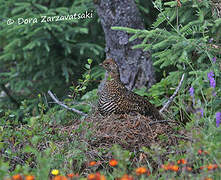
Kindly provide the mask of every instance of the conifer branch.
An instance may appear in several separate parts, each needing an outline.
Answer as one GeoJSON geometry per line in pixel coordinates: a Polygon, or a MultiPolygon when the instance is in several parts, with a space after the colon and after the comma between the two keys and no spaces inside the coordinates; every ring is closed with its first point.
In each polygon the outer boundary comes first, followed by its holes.
{"type": "Polygon", "coordinates": [[[88,115],[74,108],[71,108],[66,105],[62,102],[57,99],[53,93],[49,90],[48,92],[49,96],[53,99],[55,103],[59,104],[61,106],[66,109],[74,112],[78,114],[83,116],[87,116],[88,115]]]}

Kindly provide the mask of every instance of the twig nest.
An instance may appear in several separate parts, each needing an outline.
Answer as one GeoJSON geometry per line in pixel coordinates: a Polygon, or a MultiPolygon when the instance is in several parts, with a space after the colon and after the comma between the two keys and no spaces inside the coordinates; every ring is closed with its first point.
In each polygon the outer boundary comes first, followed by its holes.
{"type": "MultiPolygon", "coordinates": [[[[149,118],[146,117],[139,114],[131,115],[126,114],[124,115],[117,115],[113,114],[107,117],[104,117],[98,114],[98,115],[90,117],[85,121],[91,122],[92,126],[92,132],[93,130],[92,136],[88,143],[93,147],[99,147],[106,148],[110,147],[114,144],[119,144],[124,148],[130,150],[140,149],[142,147],[150,147],[157,144],[161,147],[169,147],[178,144],[178,138],[175,136],[179,133],[173,128],[172,129],[171,123],[163,121],[153,121],[149,118]]],[[[172,125],[175,126],[174,122],[172,125]]]]}

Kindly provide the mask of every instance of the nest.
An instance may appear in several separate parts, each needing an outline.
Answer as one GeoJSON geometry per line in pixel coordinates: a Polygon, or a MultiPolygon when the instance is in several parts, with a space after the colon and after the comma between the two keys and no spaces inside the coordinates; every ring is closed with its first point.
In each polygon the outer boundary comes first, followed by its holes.
{"type": "Polygon", "coordinates": [[[151,119],[139,114],[133,115],[124,114],[126,115],[117,115],[113,114],[107,117],[104,117],[98,114],[90,117],[85,120],[93,125],[92,126],[91,129],[93,133],[88,143],[93,147],[100,147],[105,148],[103,147],[110,148],[114,144],[118,144],[123,148],[131,151],[138,150],[143,147],[150,147],[154,145],[161,146],[159,147],[167,148],[178,144],[179,139],[177,136],[178,132],[172,127],[177,122],[163,121],[152,121],[151,119]]]}
{"type": "MultiPolygon", "coordinates": [[[[79,147],[87,158],[87,162],[83,163],[80,172],[86,174],[90,173],[91,171],[90,167],[88,167],[88,161],[93,160],[98,160],[102,164],[95,168],[107,169],[111,172],[112,169],[108,166],[108,162],[111,158],[115,158],[115,148],[111,149],[112,145],[118,144],[123,150],[127,150],[134,153],[130,158],[130,161],[132,166],[136,167],[136,164],[144,164],[148,163],[155,171],[168,159],[168,155],[175,154],[182,154],[184,152],[178,148],[179,142],[181,140],[187,140],[183,134],[176,130],[178,126],[176,121],[154,120],[139,114],[129,114],[119,115],[113,114],[105,118],[96,112],[89,116],[82,121],[76,121],[70,126],[61,128],[62,133],[66,131],[68,132],[70,142],[74,140],[80,143],[79,147]],[[142,147],[146,147],[143,150],[142,147]]],[[[77,165],[77,162],[73,163],[77,165]]]]}

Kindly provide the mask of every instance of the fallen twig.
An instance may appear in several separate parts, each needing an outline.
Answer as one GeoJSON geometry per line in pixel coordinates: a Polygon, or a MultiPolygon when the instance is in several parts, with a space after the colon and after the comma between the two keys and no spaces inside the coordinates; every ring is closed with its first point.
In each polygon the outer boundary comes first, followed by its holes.
{"type": "Polygon", "coordinates": [[[49,89],[48,93],[50,96],[55,102],[56,103],[60,105],[61,106],[66,109],[74,112],[83,116],[87,116],[88,115],[74,108],[71,108],[66,105],[57,99],[51,91],[49,89]]]}
{"type": "Polygon", "coordinates": [[[174,93],[173,94],[166,103],[160,110],[159,112],[162,113],[171,103],[177,94],[180,89],[184,79],[184,74],[183,74],[179,83],[179,84],[176,89],[174,93]]]}

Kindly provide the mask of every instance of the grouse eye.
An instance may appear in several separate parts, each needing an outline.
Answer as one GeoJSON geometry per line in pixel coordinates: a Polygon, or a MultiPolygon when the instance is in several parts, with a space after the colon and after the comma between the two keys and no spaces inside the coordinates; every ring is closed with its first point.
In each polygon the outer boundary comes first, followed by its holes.
{"type": "Polygon", "coordinates": [[[106,62],[105,64],[107,67],[110,63],[111,62],[106,62]]]}

